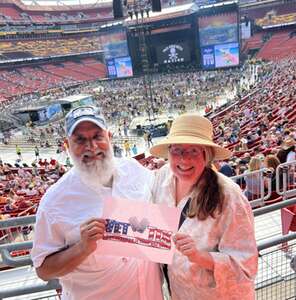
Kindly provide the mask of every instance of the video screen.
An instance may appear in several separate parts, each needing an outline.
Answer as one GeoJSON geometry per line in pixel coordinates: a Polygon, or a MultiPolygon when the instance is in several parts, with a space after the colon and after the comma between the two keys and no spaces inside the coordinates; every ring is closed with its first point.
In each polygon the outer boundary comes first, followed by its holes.
{"type": "Polygon", "coordinates": [[[202,64],[204,69],[208,69],[228,67],[235,66],[239,65],[239,44],[237,43],[228,43],[230,44],[225,44],[217,45],[206,47],[201,48],[202,64]]]}
{"type": "Polygon", "coordinates": [[[106,64],[108,73],[108,77],[111,78],[116,78],[117,76],[117,75],[114,59],[108,59],[107,61],[106,59],[106,64]]]}
{"type": "Polygon", "coordinates": [[[47,119],[50,119],[54,117],[55,115],[60,114],[62,113],[62,109],[61,104],[52,104],[48,106],[46,111],[46,115],[47,119]]]}
{"type": "Polygon", "coordinates": [[[126,57],[116,58],[114,59],[115,63],[115,65],[118,79],[119,78],[125,77],[129,77],[133,76],[132,62],[130,56],[126,57]]]}
{"type": "Polygon", "coordinates": [[[129,77],[133,76],[132,62],[130,56],[126,57],[114,58],[106,60],[106,62],[108,73],[109,78],[118,78],[129,77]]]}
{"type": "Polygon", "coordinates": [[[227,67],[239,65],[239,47],[238,43],[230,43],[232,44],[216,45],[215,46],[215,64],[216,68],[223,67],[227,67]]]}
{"type": "Polygon", "coordinates": [[[231,43],[238,42],[238,25],[237,12],[229,12],[231,13],[220,14],[222,15],[205,16],[199,17],[198,21],[200,42],[201,47],[209,46],[211,45],[231,43]]]}
{"type": "Polygon", "coordinates": [[[215,68],[215,58],[214,47],[206,47],[201,49],[202,53],[202,64],[205,69],[208,69],[215,68]]]}
{"type": "Polygon", "coordinates": [[[183,43],[176,43],[168,44],[157,47],[157,62],[160,64],[170,64],[186,62],[190,61],[190,52],[189,47],[187,43],[181,42],[183,43]]]}
{"type": "Polygon", "coordinates": [[[125,29],[120,29],[119,31],[113,32],[107,32],[101,35],[100,38],[101,43],[103,47],[105,59],[108,59],[118,57],[129,56],[129,52],[128,48],[126,32],[125,29]]]}

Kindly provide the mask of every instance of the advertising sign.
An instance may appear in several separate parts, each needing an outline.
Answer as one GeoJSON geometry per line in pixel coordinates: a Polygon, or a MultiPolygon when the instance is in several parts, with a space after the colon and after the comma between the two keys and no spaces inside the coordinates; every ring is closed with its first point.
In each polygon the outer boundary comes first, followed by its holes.
{"type": "Polygon", "coordinates": [[[202,61],[203,67],[207,69],[211,68],[215,68],[215,62],[214,51],[214,47],[204,47],[206,48],[202,48],[202,61]]]}

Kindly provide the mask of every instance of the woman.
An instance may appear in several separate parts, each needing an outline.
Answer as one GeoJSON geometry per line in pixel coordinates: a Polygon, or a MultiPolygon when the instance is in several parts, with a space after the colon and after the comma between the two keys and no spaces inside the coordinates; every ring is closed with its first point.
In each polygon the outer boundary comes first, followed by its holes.
{"type": "MultiPolygon", "coordinates": [[[[262,176],[260,173],[255,173],[244,177],[244,178],[246,185],[245,192],[244,192],[249,201],[261,198],[261,189],[263,189],[262,192],[264,192],[264,184],[262,176]],[[263,185],[262,187],[260,186],[263,185]]],[[[262,166],[262,160],[258,157],[252,157],[250,161],[248,169],[245,173],[246,175],[255,171],[261,170],[262,166]]]]}
{"type": "Polygon", "coordinates": [[[185,114],[178,117],[173,123],[169,135],[161,142],[151,148],[152,155],[168,159],[169,163],[157,171],[152,193],[153,201],[159,203],[163,203],[183,209],[188,201],[189,209],[184,221],[174,239],[177,250],[174,255],[173,262],[168,268],[172,300],[197,300],[238,299],[251,300],[255,299],[254,290],[254,280],[257,270],[257,249],[254,234],[253,217],[250,205],[238,186],[230,179],[212,169],[212,161],[225,159],[230,156],[230,152],[216,144],[212,140],[213,130],[212,125],[206,118],[193,114],[185,114]]]}
{"type": "MultiPolygon", "coordinates": [[[[269,169],[271,173],[270,179],[271,181],[271,190],[274,196],[278,197],[278,195],[276,193],[276,170],[279,165],[280,165],[280,161],[279,160],[275,155],[270,154],[266,156],[264,162],[264,167],[269,169]]],[[[280,169],[280,178],[279,176],[280,183],[279,185],[281,190],[282,186],[282,173],[280,169]]]]}
{"type": "Polygon", "coordinates": [[[295,146],[295,140],[292,138],[287,138],[283,143],[282,147],[277,154],[277,157],[281,163],[296,161],[295,146]]]}
{"type": "MultiPolygon", "coordinates": [[[[282,149],[278,150],[277,157],[281,163],[291,163],[295,161],[296,159],[295,145],[295,141],[294,138],[290,137],[283,142],[282,149]]],[[[283,172],[286,172],[287,180],[287,185],[288,189],[293,188],[295,183],[295,177],[294,172],[295,174],[295,168],[293,164],[289,164],[285,169],[282,169],[283,172]]]]}

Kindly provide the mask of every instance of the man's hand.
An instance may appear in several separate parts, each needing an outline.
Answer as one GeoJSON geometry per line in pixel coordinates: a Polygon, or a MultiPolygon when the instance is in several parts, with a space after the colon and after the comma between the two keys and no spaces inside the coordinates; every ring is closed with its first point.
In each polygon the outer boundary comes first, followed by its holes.
{"type": "Polygon", "coordinates": [[[79,266],[90,254],[96,250],[97,246],[97,241],[102,239],[105,228],[105,219],[94,218],[87,221],[80,226],[80,232],[81,238],[79,242],[67,248],[47,256],[40,267],[36,268],[37,275],[45,281],[67,275],[79,266]]]}
{"type": "Polygon", "coordinates": [[[189,235],[185,234],[177,233],[174,238],[175,246],[176,244],[176,249],[182,253],[184,255],[188,257],[189,261],[194,262],[196,257],[198,253],[198,251],[195,245],[195,241],[189,235]]]}
{"type": "Polygon", "coordinates": [[[96,250],[97,246],[97,241],[103,238],[103,236],[105,229],[105,223],[106,223],[105,219],[93,218],[80,225],[80,231],[81,239],[79,243],[80,246],[83,252],[90,254],[96,250]]]}

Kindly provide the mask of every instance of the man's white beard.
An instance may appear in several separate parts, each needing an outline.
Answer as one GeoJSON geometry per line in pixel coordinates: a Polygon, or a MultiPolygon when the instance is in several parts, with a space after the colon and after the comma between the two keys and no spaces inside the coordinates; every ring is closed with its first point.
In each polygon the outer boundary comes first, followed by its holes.
{"type": "Polygon", "coordinates": [[[104,152],[105,156],[102,160],[94,160],[88,163],[84,163],[82,160],[83,155],[80,157],[75,156],[69,149],[69,152],[73,162],[73,164],[79,175],[83,183],[89,187],[93,189],[99,188],[101,186],[110,186],[111,182],[112,182],[112,178],[115,172],[115,168],[114,157],[112,149],[110,149],[104,152]]]}

